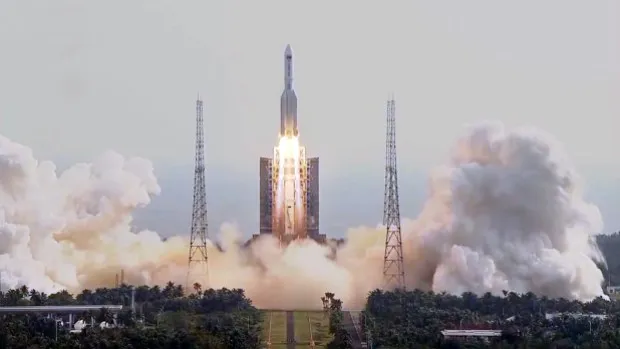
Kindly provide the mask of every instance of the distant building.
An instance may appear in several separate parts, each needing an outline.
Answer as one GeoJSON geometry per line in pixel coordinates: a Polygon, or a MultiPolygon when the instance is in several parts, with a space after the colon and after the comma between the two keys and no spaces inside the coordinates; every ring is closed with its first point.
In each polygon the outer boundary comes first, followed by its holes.
{"type": "Polygon", "coordinates": [[[26,313],[30,314],[34,313],[49,314],[56,314],[65,313],[63,314],[77,313],[91,311],[98,311],[102,309],[105,309],[112,313],[117,313],[123,310],[123,305],[70,305],[68,306],[4,306],[0,307],[0,314],[15,314],[26,313]]]}
{"type": "MultiPolygon", "coordinates": [[[[597,314],[575,313],[545,313],[545,319],[547,320],[551,320],[560,317],[566,316],[572,318],[580,318],[584,317],[593,318],[601,320],[607,319],[607,315],[603,314],[597,314]]],[[[512,316],[508,318],[507,317],[506,321],[510,322],[515,320],[515,316],[512,316]]]]}
{"type": "MultiPolygon", "coordinates": [[[[35,314],[46,315],[48,318],[56,320],[56,326],[64,327],[68,327],[71,333],[80,333],[88,324],[83,320],[79,320],[74,323],[74,314],[82,314],[86,312],[96,312],[105,309],[113,315],[113,324],[105,322],[100,323],[100,328],[108,328],[116,326],[117,316],[123,309],[123,305],[69,305],[67,306],[0,306],[0,315],[5,314],[35,314]]],[[[91,316],[91,327],[95,327],[95,318],[91,316]]]]}
{"type": "Polygon", "coordinates": [[[610,295],[616,295],[620,294],[620,286],[607,286],[606,289],[607,294],[610,295]]]}
{"type": "Polygon", "coordinates": [[[481,339],[485,342],[489,343],[492,338],[498,338],[502,336],[502,330],[463,329],[459,329],[457,330],[445,330],[441,331],[441,333],[445,339],[451,339],[466,342],[476,339],[481,339]]]}
{"type": "Polygon", "coordinates": [[[460,330],[445,330],[441,331],[442,335],[447,338],[452,337],[500,337],[502,334],[502,330],[464,330],[458,329],[460,330]]]}
{"type": "Polygon", "coordinates": [[[607,315],[603,314],[597,314],[575,313],[546,313],[545,315],[545,319],[550,320],[554,319],[555,318],[565,316],[573,318],[583,318],[583,317],[599,319],[599,320],[603,320],[607,318],[607,315]]]}

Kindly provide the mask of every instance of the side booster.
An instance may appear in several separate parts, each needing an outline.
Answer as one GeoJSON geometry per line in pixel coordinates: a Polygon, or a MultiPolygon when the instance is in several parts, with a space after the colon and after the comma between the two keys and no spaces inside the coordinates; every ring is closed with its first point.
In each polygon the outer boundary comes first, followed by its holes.
{"type": "Polygon", "coordinates": [[[297,97],[293,88],[293,62],[292,51],[290,45],[287,45],[284,56],[284,73],[285,83],[283,92],[281,96],[281,121],[280,136],[290,136],[297,137],[298,135],[297,118],[297,97]]]}

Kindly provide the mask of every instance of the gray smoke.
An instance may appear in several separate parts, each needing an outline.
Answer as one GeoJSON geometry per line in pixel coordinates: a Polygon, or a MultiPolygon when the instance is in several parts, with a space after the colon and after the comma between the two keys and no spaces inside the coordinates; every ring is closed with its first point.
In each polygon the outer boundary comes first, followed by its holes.
{"type": "Polygon", "coordinates": [[[602,290],[603,274],[594,262],[605,262],[594,240],[594,234],[602,232],[602,219],[597,207],[584,201],[575,169],[559,143],[543,132],[527,128],[507,130],[499,123],[488,123],[472,127],[457,143],[450,163],[434,172],[430,182],[430,197],[408,236],[410,284],[439,291],[459,293],[464,291],[500,293],[504,290],[520,292],[532,291],[540,295],[586,300],[603,294],[602,290]]]}

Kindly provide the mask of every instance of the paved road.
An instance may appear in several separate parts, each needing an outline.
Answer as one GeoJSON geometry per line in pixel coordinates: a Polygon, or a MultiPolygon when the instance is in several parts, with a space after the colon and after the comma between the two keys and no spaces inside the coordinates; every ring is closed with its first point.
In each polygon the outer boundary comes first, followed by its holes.
{"type": "Polygon", "coordinates": [[[343,325],[345,329],[349,334],[351,338],[351,343],[354,349],[362,349],[363,347],[361,341],[359,330],[359,326],[356,327],[355,319],[358,320],[358,314],[352,315],[352,312],[346,311],[343,318],[343,325]],[[353,318],[356,317],[356,319],[353,318]]]}
{"type": "Polygon", "coordinates": [[[286,323],[287,345],[287,349],[295,349],[296,347],[295,339],[294,326],[294,312],[292,311],[287,311],[286,314],[286,323]]]}

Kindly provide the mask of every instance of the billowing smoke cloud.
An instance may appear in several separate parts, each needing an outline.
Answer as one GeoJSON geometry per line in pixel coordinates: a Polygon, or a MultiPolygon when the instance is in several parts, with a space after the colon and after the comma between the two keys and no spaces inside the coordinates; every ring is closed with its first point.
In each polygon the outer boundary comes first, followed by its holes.
{"type": "MultiPolygon", "coordinates": [[[[558,143],[537,131],[524,129],[507,131],[499,124],[474,127],[457,142],[452,162],[431,174],[429,199],[418,219],[402,224],[407,286],[459,293],[465,291],[500,293],[509,290],[588,300],[602,294],[602,274],[594,262],[603,260],[591,236],[603,228],[598,208],[583,202],[574,170],[558,143]]],[[[0,280],[3,289],[24,285],[46,291],[66,288],[72,291],[113,285],[116,273],[122,268],[128,283],[162,284],[169,281],[185,284],[188,247],[187,237],[174,237],[164,241],[153,231],[131,232],[131,212],[147,203],[160,192],[151,162],[138,158],[126,159],[113,152],[105,153],[91,164],[78,164],[59,174],[52,163],[36,161],[30,149],[0,136],[0,280]]],[[[340,247],[320,246],[311,241],[297,242],[282,250],[271,237],[261,237],[247,251],[238,247],[242,237],[234,225],[225,224],[219,233],[224,252],[210,244],[209,279],[201,282],[212,287],[242,287],[258,306],[274,308],[307,308],[320,306],[320,296],[327,291],[333,292],[350,307],[361,306],[368,291],[381,286],[383,250],[385,231],[383,227],[350,229],[347,233],[347,243],[340,247]]]]}
{"type": "Polygon", "coordinates": [[[498,294],[503,290],[522,292],[532,291],[538,294],[575,299],[590,299],[602,294],[603,275],[594,262],[605,262],[594,241],[594,235],[602,231],[602,218],[597,208],[583,200],[575,170],[562,148],[552,137],[540,131],[526,128],[509,131],[500,124],[489,123],[472,128],[457,142],[451,163],[436,170],[431,177],[430,196],[410,235],[407,253],[412,286],[459,293],[466,291],[481,293],[488,291],[498,294]]]}

